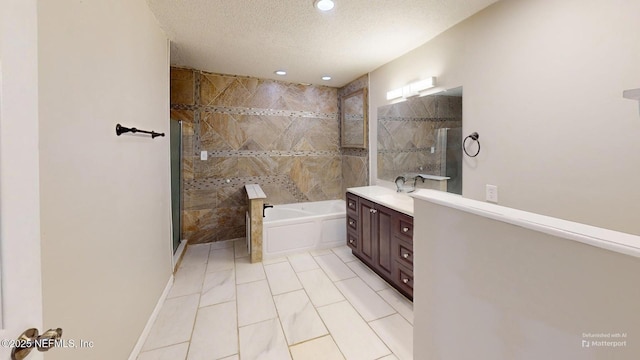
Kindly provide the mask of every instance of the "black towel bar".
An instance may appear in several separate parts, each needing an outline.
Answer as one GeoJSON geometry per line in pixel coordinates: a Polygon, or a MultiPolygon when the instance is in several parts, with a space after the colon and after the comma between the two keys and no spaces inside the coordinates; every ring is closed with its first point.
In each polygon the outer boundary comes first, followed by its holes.
{"type": "Polygon", "coordinates": [[[154,138],[160,136],[164,137],[166,135],[163,133],[159,133],[152,131],[147,131],[138,129],[134,127],[133,128],[129,128],[122,126],[118,123],[116,126],[116,134],[119,136],[124,133],[130,132],[133,133],[141,133],[150,134],[152,138],[154,138]]]}

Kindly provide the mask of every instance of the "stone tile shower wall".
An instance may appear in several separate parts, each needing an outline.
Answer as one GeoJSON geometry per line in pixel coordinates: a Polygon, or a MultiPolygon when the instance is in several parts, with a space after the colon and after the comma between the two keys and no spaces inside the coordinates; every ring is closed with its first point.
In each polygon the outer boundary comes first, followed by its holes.
{"type": "MultiPolygon", "coordinates": [[[[342,170],[343,186],[342,193],[343,197],[349,187],[365,186],[369,184],[369,158],[368,149],[342,149],[342,170]]],[[[343,87],[338,90],[338,104],[341,105],[341,98],[363,88],[368,88],[368,75],[364,75],[343,87]]],[[[367,107],[364,111],[368,111],[367,107]]]]}
{"type": "Polygon", "coordinates": [[[245,237],[245,221],[246,201],[243,186],[247,183],[259,183],[268,197],[266,202],[274,204],[335,199],[342,198],[342,161],[339,144],[337,89],[328,87],[295,84],[263,79],[209,73],[191,69],[171,68],[171,118],[183,121],[183,238],[195,243],[227,240],[245,237]],[[202,149],[208,151],[208,161],[199,160],[202,149]]]}
{"type": "Polygon", "coordinates": [[[392,181],[399,175],[403,173],[420,173],[434,175],[441,175],[441,150],[437,145],[437,128],[460,128],[462,124],[462,97],[435,95],[409,99],[408,101],[387,105],[378,109],[378,178],[392,181]],[[431,154],[431,147],[435,147],[435,152],[431,154]]]}

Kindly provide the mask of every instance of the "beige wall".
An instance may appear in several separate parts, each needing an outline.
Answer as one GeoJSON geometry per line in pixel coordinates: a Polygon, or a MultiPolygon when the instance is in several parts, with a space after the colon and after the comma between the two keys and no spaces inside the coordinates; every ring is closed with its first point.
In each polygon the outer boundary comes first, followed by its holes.
{"type": "Polygon", "coordinates": [[[169,133],[169,79],[168,42],[143,0],[84,1],[63,0],[38,2],[41,207],[44,327],[63,327],[65,339],[95,341],[94,349],[53,349],[46,359],[124,359],[128,357],[171,275],[169,136],[152,139],[148,136],[115,135],[115,123],[169,133]]]}
{"type": "MultiPolygon", "coordinates": [[[[640,173],[640,119],[637,102],[622,98],[622,90],[640,87],[640,44],[635,37],[640,31],[637,15],[640,11],[640,2],[634,1],[569,0],[557,1],[516,0],[499,2],[456,26],[426,44],[372,72],[370,78],[371,145],[376,142],[377,107],[389,104],[384,98],[387,91],[421,78],[436,76],[440,88],[464,87],[463,135],[478,131],[483,150],[476,159],[465,158],[463,168],[463,196],[484,201],[485,183],[499,186],[499,204],[640,235],[640,223],[636,220],[640,209],[640,193],[637,186],[640,173]]],[[[376,153],[373,147],[371,163],[376,164],[376,153]]],[[[372,167],[372,179],[376,178],[376,169],[372,167]]]]}
{"type": "MultiPolygon", "coordinates": [[[[532,230],[522,225],[514,225],[456,209],[415,199],[414,272],[414,359],[455,359],[530,360],[545,359],[636,360],[640,351],[640,311],[640,289],[637,285],[640,275],[640,259],[571,240],[532,230]],[[618,347],[596,346],[582,348],[582,340],[627,341],[618,347]],[[584,333],[627,334],[626,338],[601,339],[587,337],[584,333]]],[[[503,211],[487,209],[493,216],[503,211]]]]}

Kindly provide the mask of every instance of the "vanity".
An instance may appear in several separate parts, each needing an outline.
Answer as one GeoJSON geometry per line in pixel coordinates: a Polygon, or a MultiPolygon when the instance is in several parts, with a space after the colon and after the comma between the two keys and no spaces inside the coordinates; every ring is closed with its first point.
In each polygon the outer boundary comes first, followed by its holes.
{"type": "Polygon", "coordinates": [[[366,186],[347,189],[346,200],[346,211],[347,245],[351,248],[354,255],[401,293],[409,299],[413,300],[413,199],[407,195],[381,186],[366,186]]]}

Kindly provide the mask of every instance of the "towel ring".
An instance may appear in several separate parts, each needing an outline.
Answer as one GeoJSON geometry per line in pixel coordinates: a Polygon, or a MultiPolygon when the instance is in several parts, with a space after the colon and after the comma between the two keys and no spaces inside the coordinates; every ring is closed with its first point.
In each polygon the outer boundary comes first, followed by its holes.
{"type": "Polygon", "coordinates": [[[479,139],[479,135],[477,132],[473,132],[473,133],[467,136],[463,141],[462,147],[465,154],[470,157],[476,157],[479,153],[481,148],[480,145],[479,139]],[[475,154],[472,154],[474,155],[468,153],[466,147],[466,143],[468,139],[471,139],[472,141],[476,141],[478,145],[478,148],[475,154]]]}

